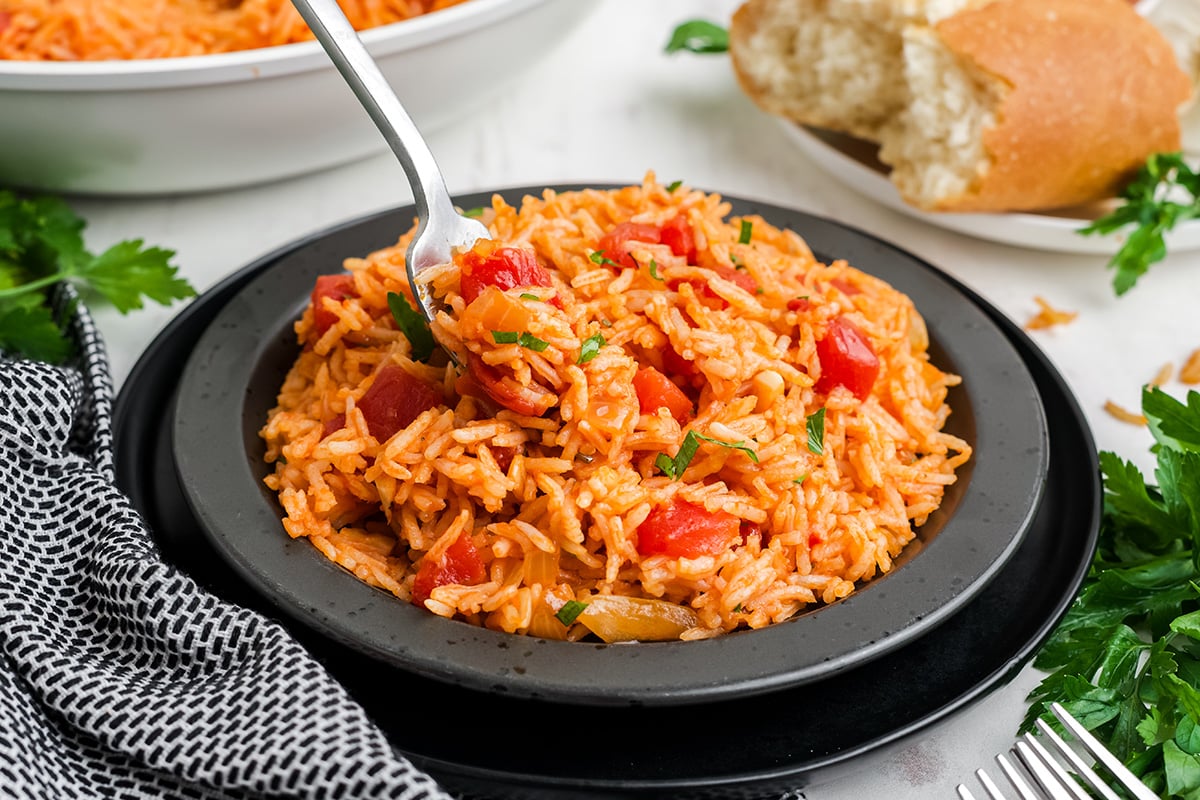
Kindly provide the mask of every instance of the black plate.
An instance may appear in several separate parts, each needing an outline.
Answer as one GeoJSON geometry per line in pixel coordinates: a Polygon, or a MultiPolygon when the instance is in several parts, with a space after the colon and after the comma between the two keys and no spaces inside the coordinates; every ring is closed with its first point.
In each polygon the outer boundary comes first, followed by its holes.
{"type": "Polygon", "coordinates": [[[330,641],[285,615],[230,571],[199,529],[178,486],[170,446],[171,410],[184,359],[218,310],[275,257],[271,256],[222,282],[184,310],[156,338],[129,374],[113,410],[118,483],[145,517],[165,558],[219,595],[280,620],[363,705],[397,749],[452,790],[499,798],[549,800],[614,798],[748,798],[826,781],[850,770],[869,769],[913,736],[921,735],[1014,677],[1065,613],[1086,572],[1099,528],[1101,494],[1096,448],[1082,413],[1058,372],[1020,329],[964,287],[959,287],[1001,327],[1023,357],[1038,386],[1050,426],[1050,458],[1044,497],[1026,539],[996,578],[955,616],[914,642],[874,661],[814,683],[736,701],[649,708],[587,707],[532,701],[454,687],[394,668],[330,641]],[[519,735],[489,735],[497,724],[519,735]]]}
{"type": "MultiPolygon", "coordinates": [[[[892,571],[846,599],[766,629],[700,641],[605,645],[522,638],[436,617],[365,584],[325,558],[306,541],[289,539],[281,528],[279,503],[261,481],[271,468],[263,462],[264,445],[257,434],[298,351],[292,325],[308,299],[315,276],[338,270],[345,255],[365,255],[382,240],[389,244],[414,216],[411,208],[349,224],[287,249],[227,302],[197,342],[185,368],[174,417],[174,453],[185,494],[202,528],[236,571],[282,609],[335,640],[420,674],[476,689],[493,689],[540,699],[607,704],[669,704],[743,696],[821,678],[899,647],[949,618],[994,576],[1023,538],[1040,498],[1049,453],[1045,421],[1036,386],[1018,354],[997,326],[938,273],[910,255],[844,226],[788,209],[728,197],[736,214],[755,213],[800,233],[820,257],[845,259],[908,294],[925,315],[935,364],[964,376],[963,386],[950,390],[950,429],[974,444],[974,456],[892,571]]],[[[487,204],[490,193],[460,198],[463,208],[487,204]]],[[[537,187],[502,191],[512,205],[537,187]]]]}

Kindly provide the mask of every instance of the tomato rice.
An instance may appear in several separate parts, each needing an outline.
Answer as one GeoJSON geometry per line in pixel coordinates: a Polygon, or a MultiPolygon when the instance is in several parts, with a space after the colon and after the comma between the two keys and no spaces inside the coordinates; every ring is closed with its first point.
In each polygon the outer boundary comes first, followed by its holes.
{"type": "Polygon", "coordinates": [[[907,295],[843,262],[819,263],[800,236],[755,216],[736,218],[720,195],[659,183],[651,173],[641,185],[526,196],[517,208],[496,196],[480,216],[493,235],[435,271],[429,287],[448,304],[432,327],[465,366],[460,372],[440,349],[419,361],[401,325],[411,295],[403,264],[410,231],[394,246],[345,262],[345,272],[321,278],[295,330],[301,350],[261,431],[288,535],[304,538],[358,578],[439,615],[513,633],[560,639],[695,639],[774,624],[853,593],[857,584],[887,572],[972,454],[968,443],[942,429],[950,413],[946,393],[961,380],[931,364],[924,322],[907,295]]]}

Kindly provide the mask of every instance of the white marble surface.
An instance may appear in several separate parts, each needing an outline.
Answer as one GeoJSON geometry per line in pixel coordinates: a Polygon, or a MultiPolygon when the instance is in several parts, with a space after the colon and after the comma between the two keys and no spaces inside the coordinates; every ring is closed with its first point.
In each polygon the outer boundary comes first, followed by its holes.
{"type": "MultiPolygon", "coordinates": [[[[726,57],[664,56],[662,47],[675,24],[696,15],[727,22],[736,0],[561,0],[594,3],[595,12],[582,28],[556,43],[544,63],[516,86],[501,91],[472,118],[426,135],[453,192],[570,182],[636,182],[650,169],[664,180],[685,179],[694,186],[762,200],[824,215],[869,231],[915,253],[961,279],[1022,324],[1036,311],[1034,295],[1080,314],[1074,323],[1034,334],[1076,393],[1100,447],[1149,466],[1147,431],[1112,419],[1102,408],[1107,399],[1136,410],[1141,388],[1166,361],[1178,365],[1199,343],[1200,252],[1175,252],[1125,297],[1114,297],[1104,256],[1050,253],[991,243],[933,227],[870,202],[832,180],[738,90],[726,57]]],[[[182,273],[201,290],[258,256],[326,226],[411,200],[400,166],[382,152],[378,156],[329,171],[269,185],[203,195],[130,199],[72,198],[73,205],[89,220],[88,243],[95,251],[130,236],[176,250],[182,273]]],[[[1023,697],[1040,676],[1028,668],[1016,680],[887,759],[837,783],[804,790],[809,800],[952,798],[954,785],[1010,742],[1023,710],[1023,697]]],[[[151,339],[180,307],[152,308],[124,318],[106,307],[94,310],[108,343],[116,379],[121,382],[151,339]]],[[[480,81],[502,65],[480,65],[480,81]]],[[[1187,388],[1171,382],[1165,388],[1178,396],[1187,388]]]]}

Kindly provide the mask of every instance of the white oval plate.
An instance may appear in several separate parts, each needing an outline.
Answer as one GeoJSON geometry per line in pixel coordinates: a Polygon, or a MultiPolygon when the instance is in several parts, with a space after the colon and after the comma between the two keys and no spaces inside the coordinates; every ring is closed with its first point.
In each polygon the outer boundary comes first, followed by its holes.
{"type": "MultiPolygon", "coordinates": [[[[845,135],[799,125],[783,120],[782,128],[816,165],[836,180],[866,197],[904,214],[933,225],[982,239],[1041,250],[1112,255],[1124,240],[1121,233],[1105,236],[1082,236],[1077,231],[1112,207],[1104,204],[1039,213],[955,213],[923,211],[905,202],[889,179],[887,167],[878,161],[874,144],[845,135]]],[[[1168,251],[1180,251],[1200,248],[1200,220],[1184,223],[1166,235],[1168,251]]],[[[1185,131],[1185,145],[1200,137],[1200,113],[1192,113],[1190,130],[1185,131]]]]}

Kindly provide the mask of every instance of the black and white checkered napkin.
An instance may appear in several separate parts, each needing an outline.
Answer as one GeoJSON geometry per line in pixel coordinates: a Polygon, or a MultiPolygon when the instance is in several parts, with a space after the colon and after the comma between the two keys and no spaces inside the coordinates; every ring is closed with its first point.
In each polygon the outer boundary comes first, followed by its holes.
{"type": "MultiPolygon", "coordinates": [[[[430,777],[393,752],[384,736],[335,680],[278,624],[217,599],[161,559],[141,518],[115,486],[110,422],[112,387],[103,344],[86,310],[80,305],[71,316],[70,332],[79,354],[71,368],[0,358],[0,798],[71,800],[78,798],[394,798],[425,800],[450,797],[430,777]]],[[[56,300],[70,303],[74,293],[63,287],[56,300]]]]}

